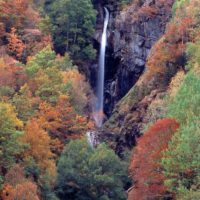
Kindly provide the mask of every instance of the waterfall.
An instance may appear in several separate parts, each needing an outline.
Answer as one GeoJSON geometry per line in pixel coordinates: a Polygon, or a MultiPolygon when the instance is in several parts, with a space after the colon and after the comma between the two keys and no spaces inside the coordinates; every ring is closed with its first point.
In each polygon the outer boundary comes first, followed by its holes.
{"type": "Polygon", "coordinates": [[[94,147],[96,143],[95,138],[95,132],[91,132],[89,130],[86,134],[87,136],[87,140],[89,144],[93,147],[94,147]]]}
{"type": "Polygon", "coordinates": [[[102,126],[103,120],[103,109],[104,91],[104,77],[105,55],[107,39],[107,29],[109,18],[109,13],[108,9],[104,7],[105,13],[104,26],[101,41],[101,45],[99,57],[99,63],[98,74],[97,91],[97,97],[96,108],[94,116],[95,121],[97,126],[100,127],[102,126]]]}

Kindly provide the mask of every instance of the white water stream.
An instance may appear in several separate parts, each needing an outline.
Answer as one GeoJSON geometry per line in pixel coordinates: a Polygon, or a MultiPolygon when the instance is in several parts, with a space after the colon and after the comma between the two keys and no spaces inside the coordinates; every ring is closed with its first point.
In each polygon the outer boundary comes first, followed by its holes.
{"type": "Polygon", "coordinates": [[[97,127],[101,127],[103,122],[103,110],[104,92],[104,80],[105,62],[105,55],[107,40],[107,29],[109,18],[109,13],[108,9],[104,7],[105,13],[104,25],[103,32],[101,40],[101,45],[99,57],[99,63],[98,74],[97,91],[97,99],[95,112],[94,117],[97,127]]]}
{"type": "Polygon", "coordinates": [[[88,142],[92,147],[95,147],[96,143],[95,136],[95,132],[94,131],[92,132],[87,131],[89,132],[86,133],[88,142]]]}

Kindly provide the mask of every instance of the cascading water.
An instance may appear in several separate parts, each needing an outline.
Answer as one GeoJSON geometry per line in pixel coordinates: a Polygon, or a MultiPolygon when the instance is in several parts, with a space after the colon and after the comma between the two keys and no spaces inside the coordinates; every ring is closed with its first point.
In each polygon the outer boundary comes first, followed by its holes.
{"type": "Polygon", "coordinates": [[[101,40],[101,45],[99,59],[98,79],[97,86],[97,99],[95,112],[94,117],[96,124],[99,127],[101,127],[103,122],[103,109],[104,91],[104,75],[105,59],[105,55],[107,39],[107,29],[109,18],[109,12],[107,8],[105,7],[104,6],[105,14],[104,25],[103,32],[101,40]]]}
{"type": "Polygon", "coordinates": [[[93,131],[91,132],[89,131],[86,133],[88,142],[92,147],[96,147],[95,146],[97,142],[96,141],[95,135],[96,137],[96,133],[93,131]]]}

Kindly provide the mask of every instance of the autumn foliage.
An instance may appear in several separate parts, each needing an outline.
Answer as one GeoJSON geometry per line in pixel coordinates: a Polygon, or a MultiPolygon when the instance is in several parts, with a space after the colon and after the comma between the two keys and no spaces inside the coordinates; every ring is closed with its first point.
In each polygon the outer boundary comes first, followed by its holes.
{"type": "Polygon", "coordinates": [[[182,8],[178,8],[176,11],[176,15],[167,28],[166,33],[152,48],[150,53],[147,58],[147,70],[148,68],[147,78],[152,79],[150,78],[156,74],[161,79],[165,79],[169,78],[173,76],[177,69],[183,68],[185,64],[185,60],[184,59],[186,47],[186,43],[191,39],[190,36],[191,27],[195,25],[196,21],[195,22],[194,16],[191,12],[193,2],[189,5],[187,9],[182,8]],[[168,77],[166,75],[167,73],[168,77]]]}
{"type": "Polygon", "coordinates": [[[144,6],[146,7],[142,7],[138,12],[140,15],[147,16],[150,18],[152,18],[156,16],[157,12],[156,8],[152,6],[153,7],[149,6],[144,6]]]}
{"type": "Polygon", "coordinates": [[[48,132],[52,139],[51,143],[53,144],[52,148],[57,152],[61,152],[64,147],[67,138],[81,138],[87,130],[88,130],[93,126],[87,121],[87,117],[84,117],[77,115],[73,108],[71,106],[69,101],[69,97],[65,96],[60,96],[57,105],[54,107],[44,102],[39,105],[39,110],[35,119],[34,119],[40,127],[44,130],[48,132]],[[57,144],[57,146],[54,145],[57,144]]]}
{"type": "Polygon", "coordinates": [[[133,156],[130,167],[130,175],[132,176],[134,183],[133,188],[129,194],[129,200],[137,200],[149,199],[155,199],[160,196],[165,195],[166,189],[164,185],[164,178],[162,174],[162,168],[160,164],[161,159],[162,155],[162,151],[167,149],[168,143],[173,135],[179,127],[179,124],[173,119],[166,118],[156,122],[155,124],[151,126],[147,132],[138,140],[137,147],[133,151],[133,156]]]}
{"type": "Polygon", "coordinates": [[[8,59],[0,59],[0,86],[1,88],[5,87],[9,87],[14,89],[15,90],[19,89],[25,82],[26,80],[26,74],[24,73],[22,68],[16,65],[15,60],[10,57],[6,58],[8,59]]]}
{"type": "Polygon", "coordinates": [[[13,28],[12,27],[11,32],[12,33],[8,34],[8,48],[9,52],[13,54],[17,59],[20,59],[23,54],[24,48],[25,50],[25,44],[21,41],[23,40],[19,39],[17,33],[16,35],[16,30],[17,29],[13,28]]]}
{"type": "Polygon", "coordinates": [[[38,167],[42,170],[45,170],[49,175],[52,179],[52,182],[55,177],[56,169],[56,167],[54,161],[52,160],[54,156],[54,155],[51,151],[50,147],[51,139],[48,134],[48,133],[43,130],[37,123],[37,121],[33,120],[29,121],[26,126],[25,128],[26,134],[22,139],[23,142],[29,144],[29,147],[24,154],[25,159],[26,158],[28,158],[32,157],[38,163],[38,167]]]}
{"type": "Polygon", "coordinates": [[[2,192],[1,196],[2,200],[31,200],[39,200],[38,193],[38,189],[36,184],[30,179],[26,178],[24,168],[17,164],[16,164],[9,170],[5,177],[5,183],[4,183],[2,192]]]}
{"type": "Polygon", "coordinates": [[[28,1],[26,0],[2,0],[0,3],[0,14],[1,12],[0,19],[0,37],[5,36],[7,32],[9,32],[12,27],[14,27],[18,29],[23,27],[25,22],[26,16],[27,15],[28,1]]]}

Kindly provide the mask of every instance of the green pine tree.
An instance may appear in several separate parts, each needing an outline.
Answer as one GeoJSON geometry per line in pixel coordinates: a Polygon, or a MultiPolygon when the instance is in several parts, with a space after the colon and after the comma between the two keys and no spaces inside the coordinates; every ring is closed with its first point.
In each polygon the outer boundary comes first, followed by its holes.
{"type": "Polygon", "coordinates": [[[94,26],[96,22],[96,12],[93,7],[91,0],[61,0],[63,1],[57,0],[54,1],[50,0],[46,0],[44,8],[46,12],[50,17],[51,21],[55,28],[53,31],[53,36],[54,44],[56,52],[63,54],[67,51],[71,52],[72,57],[76,59],[91,59],[95,58],[96,52],[92,45],[92,37],[94,33],[94,26]]]}
{"type": "Polygon", "coordinates": [[[123,185],[122,181],[126,175],[125,169],[123,169],[122,164],[119,159],[112,150],[111,150],[104,144],[100,144],[95,150],[90,146],[85,139],[83,140],[75,140],[67,144],[62,154],[58,164],[58,174],[56,184],[56,192],[58,196],[61,200],[67,199],[80,200],[89,200],[87,199],[96,200],[121,200],[126,199],[125,195],[123,192],[123,185]]]}

